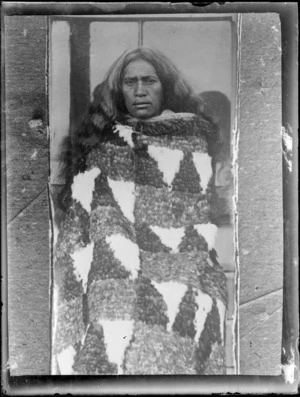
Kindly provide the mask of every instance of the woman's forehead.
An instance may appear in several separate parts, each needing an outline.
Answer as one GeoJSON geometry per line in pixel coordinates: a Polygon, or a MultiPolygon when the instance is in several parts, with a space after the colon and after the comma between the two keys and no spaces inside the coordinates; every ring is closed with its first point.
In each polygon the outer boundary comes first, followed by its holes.
{"type": "Polygon", "coordinates": [[[157,76],[156,70],[155,69],[153,65],[149,62],[142,59],[136,59],[138,60],[131,61],[125,68],[123,76],[126,77],[131,77],[144,76],[153,75],[157,76]]]}

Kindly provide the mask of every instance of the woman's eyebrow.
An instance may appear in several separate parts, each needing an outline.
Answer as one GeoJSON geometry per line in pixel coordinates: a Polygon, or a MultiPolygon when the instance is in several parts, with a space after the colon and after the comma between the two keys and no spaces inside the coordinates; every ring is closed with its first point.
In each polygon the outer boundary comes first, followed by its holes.
{"type": "MultiPolygon", "coordinates": [[[[158,79],[159,78],[155,75],[142,75],[141,78],[144,79],[154,78],[158,79]]],[[[126,75],[128,76],[124,76],[123,80],[132,79],[138,79],[138,76],[132,75],[132,76],[130,75],[126,75]]]]}
{"type": "Polygon", "coordinates": [[[144,75],[146,76],[142,76],[142,79],[154,78],[158,79],[159,78],[155,75],[144,75]]]}
{"type": "Polygon", "coordinates": [[[130,80],[134,79],[138,79],[137,78],[136,76],[132,76],[128,75],[129,76],[125,76],[124,75],[123,80],[132,79],[130,80]]]}

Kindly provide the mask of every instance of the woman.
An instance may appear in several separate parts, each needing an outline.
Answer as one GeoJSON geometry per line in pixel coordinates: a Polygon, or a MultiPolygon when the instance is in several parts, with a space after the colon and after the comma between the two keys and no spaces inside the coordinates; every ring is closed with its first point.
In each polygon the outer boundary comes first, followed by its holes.
{"type": "Polygon", "coordinates": [[[82,128],[75,136],[65,155],[68,180],[61,196],[61,206],[64,212],[56,224],[59,231],[54,248],[53,337],[53,359],[61,374],[223,374],[225,365],[224,350],[225,331],[224,326],[227,301],[226,279],[216,259],[215,243],[217,228],[211,221],[214,192],[214,154],[219,143],[216,126],[201,113],[202,104],[171,61],[155,49],[141,47],[123,53],[111,67],[102,83],[95,89],[94,98],[82,128]]]}

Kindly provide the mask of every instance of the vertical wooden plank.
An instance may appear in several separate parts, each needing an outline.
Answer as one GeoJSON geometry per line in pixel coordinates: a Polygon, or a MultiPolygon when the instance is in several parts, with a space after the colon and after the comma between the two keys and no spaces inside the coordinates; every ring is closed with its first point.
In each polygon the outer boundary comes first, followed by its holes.
{"type": "Polygon", "coordinates": [[[70,24],[66,21],[54,21],[49,25],[50,33],[49,62],[50,66],[49,75],[49,116],[50,138],[50,182],[53,184],[63,183],[62,178],[59,174],[60,170],[60,162],[61,146],[66,136],[69,136],[70,122],[70,71],[71,67],[70,52],[70,24]]]}
{"type": "Polygon", "coordinates": [[[242,14],[241,19],[239,82],[239,139],[238,162],[238,225],[240,268],[240,341],[240,373],[244,375],[276,375],[280,374],[281,336],[281,310],[282,302],[278,305],[278,300],[282,301],[283,273],[283,239],[281,133],[281,48],[279,15],[271,14],[242,14]],[[258,317],[254,315],[257,301],[264,316],[264,321],[257,326],[258,317]],[[271,317],[269,311],[276,313],[271,317]],[[273,293],[278,291],[275,299],[273,293]]]}
{"type": "Polygon", "coordinates": [[[10,223],[7,234],[8,242],[8,326],[9,348],[9,361],[10,373],[15,376],[26,375],[45,375],[50,374],[50,274],[49,247],[49,230],[48,193],[45,189],[39,197],[35,200],[17,217],[10,223]]]}
{"type": "Polygon", "coordinates": [[[47,60],[46,55],[46,17],[41,17],[18,16],[14,17],[5,17],[5,110],[6,146],[7,194],[7,216],[8,222],[13,218],[46,187],[48,172],[47,119],[47,108],[46,85],[45,81],[47,60]]]}
{"type": "Polygon", "coordinates": [[[5,112],[7,176],[7,204],[8,222],[7,241],[8,279],[8,325],[9,347],[9,366],[11,375],[24,375],[49,374],[50,353],[49,250],[49,222],[47,189],[48,173],[47,113],[46,81],[47,67],[47,18],[43,16],[6,16],[4,20],[5,27],[5,112]]]}
{"type": "Polygon", "coordinates": [[[70,41],[71,58],[70,87],[70,96],[71,100],[70,117],[70,133],[73,134],[80,126],[82,124],[83,118],[90,100],[90,75],[89,70],[90,68],[89,63],[90,55],[89,57],[90,49],[90,35],[89,30],[90,24],[89,20],[82,18],[75,18],[70,21],[71,32],[70,41]]]}

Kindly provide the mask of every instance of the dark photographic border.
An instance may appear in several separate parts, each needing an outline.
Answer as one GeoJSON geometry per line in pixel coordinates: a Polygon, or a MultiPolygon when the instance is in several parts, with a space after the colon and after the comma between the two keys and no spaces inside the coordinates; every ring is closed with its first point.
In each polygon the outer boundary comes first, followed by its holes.
{"type": "MultiPolygon", "coordinates": [[[[2,26],[4,26],[4,16],[51,15],[92,15],[126,14],[218,13],[258,13],[271,12],[279,14],[281,23],[282,45],[282,125],[288,135],[293,131],[293,153],[283,150],[283,205],[284,227],[284,281],[282,343],[282,365],[290,364],[291,356],[294,351],[296,367],[298,363],[297,341],[299,328],[298,321],[298,255],[297,200],[298,160],[297,156],[298,104],[297,100],[298,82],[296,61],[298,33],[297,20],[297,3],[231,3],[223,5],[216,3],[178,3],[112,3],[108,4],[60,3],[17,3],[3,2],[2,7],[2,26]],[[288,161],[292,161],[292,172],[290,170],[288,161]]],[[[188,377],[184,376],[136,377],[129,376],[125,378],[77,376],[64,377],[48,376],[10,376],[9,370],[5,371],[8,357],[7,302],[7,251],[2,249],[2,272],[4,283],[2,283],[2,383],[3,391],[9,395],[23,395],[72,394],[79,395],[124,394],[200,394],[238,392],[243,394],[254,393],[280,393],[291,394],[297,392],[297,385],[286,383],[284,376],[223,376],[188,377]]],[[[2,117],[2,203],[1,208],[3,223],[6,219],[5,124],[6,118],[2,117]]],[[[7,245],[6,223],[2,229],[2,247],[7,245]]],[[[2,94],[2,116],[4,112],[5,94],[3,89],[2,94]]],[[[2,44],[5,40],[5,32],[2,28],[2,44]]],[[[2,59],[4,59],[5,49],[2,45],[2,59]]],[[[2,74],[2,87],[6,83],[2,74]]],[[[2,63],[2,72],[6,66],[2,63]]]]}

